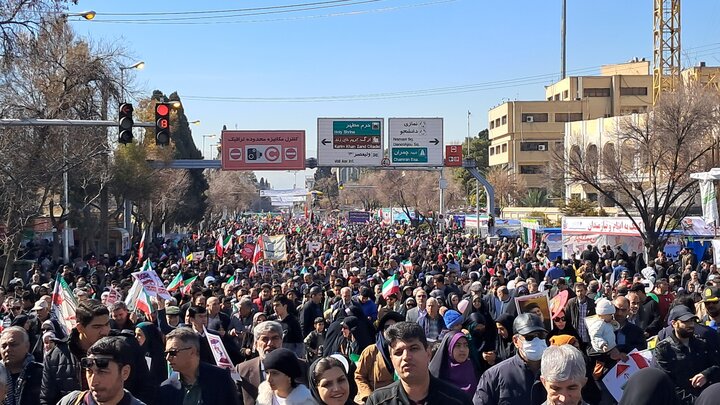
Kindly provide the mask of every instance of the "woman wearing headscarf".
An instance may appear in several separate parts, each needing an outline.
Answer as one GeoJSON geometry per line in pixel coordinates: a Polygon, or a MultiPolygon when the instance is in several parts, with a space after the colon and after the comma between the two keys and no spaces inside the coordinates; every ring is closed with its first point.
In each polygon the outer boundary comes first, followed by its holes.
{"type": "Polygon", "coordinates": [[[168,371],[166,359],[164,351],[165,345],[163,337],[158,327],[154,324],[150,322],[140,322],[135,329],[135,336],[143,351],[146,359],[149,359],[149,372],[150,384],[153,386],[158,386],[168,378],[168,371]]]}
{"type": "Polygon", "coordinates": [[[351,397],[351,387],[352,377],[348,375],[347,369],[343,363],[335,357],[330,356],[318,359],[311,364],[309,369],[308,376],[309,387],[314,400],[321,405],[353,405],[354,403],[351,397]]]}
{"type": "Polygon", "coordinates": [[[466,335],[461,332],[449,332],[443,339],[429,365],[430,374],[435,377],[445,381],[460,389],[471,399],[474,395],[480,376],[480,368],[471,355],[470,342],[466,335]]]}
{"type": "Polygon", "coordinates": [[[495,321],[497,332],[495,342],[495,350],[490,354],[483,353],[483,359],[487,364],[487,366],[492,366],[502,361],[512,357],[516,354],[515,346],[512,340],[513,332],[513,322],[514,318],[508,314],[501,314],[495,321]]]}
{"type": "Polygon", "coordinates": [[[579,343],[581,340],[579,334],[572,324],[566,316],[564,310],[560,310],[552,319],[553,328],[548,334],[546,339],[549,343],[552,337],[560,335],[566,335],[573,336],[579,343]]]}
{"type": "MultiPolygon", "coordinates": [[[[635,373],[628,379],[621,399],[618,405],[677,405],[681,404],[675,392],[675,385],[665,372],[657,368],[649,367],[640,370],[635,373]]],[[[717,403],[717,398],[714,397],[713,404],[717,403]]]]}
{"type": "Polygon", "coordinates": [[[393,324],[404,321],[404,317],[400,314],[396,312],[388,312],[378,321],[378,330],[375,344],[367,347],[363,350],[357,363],[357,370],[355,371],[354,378],[358,388],[358,392],[355,398],[356,403],[365,403],[368,397],[374,390],[387,386],[393,382],[394,368],[390,359],[389,348],[384,336],[384,331],[393,324]]]}
{"type": "Polygon", "coordinates": [[[304,385],[300,384],[296,381],[302,374],[300,364],[294,352],[288,349],[282,348],[278,348],[267,354],[263,362],[266,376],[266,380],[261,383],[258,388],[258,395],[256,401],[256,405],[274,405],[278,404],[299,405],[316,405],[311,393],[309,389],[304,385]]]}

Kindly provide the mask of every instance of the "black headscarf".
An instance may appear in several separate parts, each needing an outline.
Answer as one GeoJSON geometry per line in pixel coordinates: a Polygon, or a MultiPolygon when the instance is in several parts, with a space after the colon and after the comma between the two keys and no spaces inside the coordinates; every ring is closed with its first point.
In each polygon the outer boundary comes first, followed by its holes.
{"type": "Polygon", "coordinates": [[[495,349],[497,357],[497,362],[507,359],[515,355],[516,350],[512,341],[513,329],[513,324],[514,318],[508,314],[502,314],[494,321],[504,326],[508,332],[508,337],[503,339],[500,335],[498,330],[497,335],[495,349]]]}
{"type": "MultiPolygon", "coordinates": [[[[342,368],[346,375],[349,385],[349,396],[344,405],[354,405],[354,398],[357,393],[357,386],[354,378],[355,366],[353,362],[345,360],[345,362],[338,360],[342,364],[342,368]],[[349,370],[346,368],[346,363],[349,368],[349,370]]],[[[313,397],[316,402],[321,405],[326,405],[321,399],[315,380],[315,370],[318,364],[323,358],[319,358],[311,364],[308,370],[308,386],[313,397]]]]}
{"type": "MultiPolygon", "coordinates": [[[[680,403],[675,393],[674,384],[667,374],[661,370],[653,367],[649,367],[640,370],[635,373],[629,378],[620,401],[618,405],[677,405],[680,403]]],[[[716,397],[713,403],[716,403],[717,399],[716,397]]]]}
{"type": "Polygon", "coordinates": [[[716,383],[711,385],[704,389],[700,395],[696,400],[694,405],[713,405],[717,404],[720,399],[720,383],[716,383]]]}
{"type": "Polygon", "coordinates": [[[405,320],[402,315],[394,311],[390,311],[381,318],[378,323],[378,330],[376,334],[376,346],[384,361],[387,368],[391,374],[394,374],[394,368],[391,361],[390,356],[388,343],[385,339],[383,334],[386,324],[389,320],[393,320],[397,323],[405,320]]]}

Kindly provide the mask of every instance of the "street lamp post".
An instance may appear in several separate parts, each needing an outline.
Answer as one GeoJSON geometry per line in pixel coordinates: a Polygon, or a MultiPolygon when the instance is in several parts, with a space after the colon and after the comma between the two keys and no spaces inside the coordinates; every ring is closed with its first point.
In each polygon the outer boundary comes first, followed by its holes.
{"type": "Polygon", "coordinates": [[[209,144],[211,153],[210,159],[211,158],[210,160],[216,160],[214,156],[215,156],[212,152],[214,148],[216,148],[218,144],[217,143],[209,144]]]}
{"type": "Polygon", "coordinates": [[[145,62],[144,61],[140,61],[130,66],[124,67],[120,66],[121,79],[120,83],[121,91],[121,102],[125,102],[124,95],[124,71],[126,70],[137,69],[143,69],[145,64],[145,62]]]}
{"type": "Polygon", "coordinates": [[[217,136],[213,134],[209,134],[211,135],[202,135],[203,139],[203,147],[202,152],[204,158],[205,156],[205,142],[206,138],[214,138],[217,136]]]}

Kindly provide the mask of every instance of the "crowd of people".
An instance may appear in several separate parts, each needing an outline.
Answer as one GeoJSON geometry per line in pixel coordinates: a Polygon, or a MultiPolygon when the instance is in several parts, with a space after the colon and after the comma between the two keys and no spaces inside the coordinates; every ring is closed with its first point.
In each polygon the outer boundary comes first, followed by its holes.
{"type": "Polygon", "coordinates": [[[634,352],[651,348],[652,360],[628,381],[620,404],[720,404],[720,275],[714,263],[684,248],[674,261],[661,252],[649,261],[636,252],[627,253],[619,247],[590,245],[570,258],[550,260],[546,244],[528,245],[519,238],[486,239],[467,234],[461,229],[416,229],[403,224],[353,223],[332,216],[316,222],[279,216],[249,216],[194,234],[152,239],[119,257],[88,255],[56,268],[50,259],[38,254],[30,271],[18,273],[0,293],[3,329],[0,335],[0,397],[6,405],[103,404],[195,405],[216,403],[253,405],[354,404],[611,404],[618,403],[602,380],[607,372],[634,352]],[[168,286],[181,279],[170,300],[155,296],[144,307],[129,297],[134,273],[149,265],[168,286]],[[286,235],[285,260],[263,260],[255,247],[264,235],[286,235]],[[70,329],[56,294],[58,283],[70,289],[76,301],[70,329]],[[548,308],[516,305],[520,298],[542,292],[553,304],[548,308]]]}

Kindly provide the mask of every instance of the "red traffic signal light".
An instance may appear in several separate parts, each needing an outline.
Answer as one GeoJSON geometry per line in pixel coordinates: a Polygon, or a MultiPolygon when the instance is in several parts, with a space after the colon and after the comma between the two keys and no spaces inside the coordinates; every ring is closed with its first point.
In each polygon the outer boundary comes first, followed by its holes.
{"type": "Polygon", "coordinates": [[[122,103],[119,107],[119,119],[118,123],[119,127],[119,134],[118,143],[125,144],[132,143],[133,139],[133,135],[132,131],[133,129],[134,123],[132,115],[134,110],[132,104],[126,103],[122,103]]]}
{"type": "Polygon", "coordinates": [[[156,145],[167,146],[170,142],[170,103],[159,103],[155,105],[155,135],[156,145]]]}

